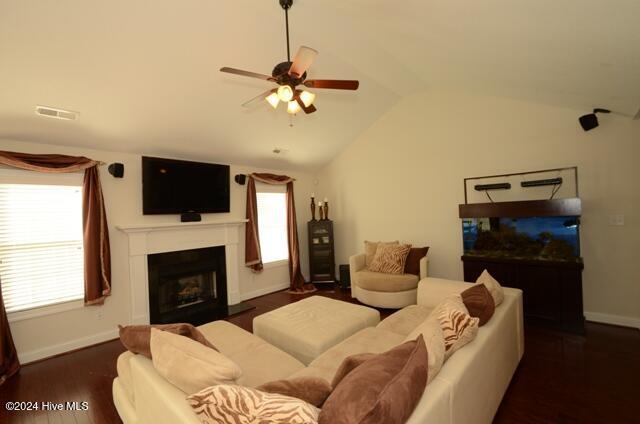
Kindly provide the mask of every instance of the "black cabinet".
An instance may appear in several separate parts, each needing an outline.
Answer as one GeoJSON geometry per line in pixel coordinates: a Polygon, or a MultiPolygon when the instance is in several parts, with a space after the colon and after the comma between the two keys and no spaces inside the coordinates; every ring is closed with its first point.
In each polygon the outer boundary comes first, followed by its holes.
{"type": "Polygon", "coordinates": [[[317,283],[318,282],[335,282],[335,259],[333,231],[333,223],[329,220],[313,220],[308,222],[309,255],[310,267],[310,276],[311,282],[317,283]]]}
{"type": "Polygon", "coordinates": [[[556,328],[577,333],[584,334],[584,324],[582,286],[582,274],[583,264],[571,262],[556,262],[463,256],[464,272],[464,281],[475,282],[485,268],[503,286],[518,288],[523,291],[523,300],[524,314],[527,321],[541,323],[556,328]]]}

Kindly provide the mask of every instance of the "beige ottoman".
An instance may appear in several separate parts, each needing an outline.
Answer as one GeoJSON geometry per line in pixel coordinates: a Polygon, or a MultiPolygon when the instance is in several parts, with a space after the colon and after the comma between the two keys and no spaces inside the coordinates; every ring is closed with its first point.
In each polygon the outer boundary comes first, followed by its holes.
{"type": "Polygon", "coordinates": [[[364,328],[378,325],[381,316],[377,310],[364,306],[349,303],[320,296],[313,296],[253,318],[253,330],[254,334],[285,351],[307,365],[325,351],[364,328]]]}

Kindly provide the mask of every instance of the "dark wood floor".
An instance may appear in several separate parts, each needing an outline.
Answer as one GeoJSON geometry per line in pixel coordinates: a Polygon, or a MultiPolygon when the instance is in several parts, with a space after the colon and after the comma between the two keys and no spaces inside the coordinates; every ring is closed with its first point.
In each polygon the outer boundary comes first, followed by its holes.
{"type": "MultiPolygon", "coordinates": [[[[497,423],[640,423],[637,407],[640,400],[640,331],[631,329],[588,323],[586,337],[573,335],[532,327],[525,328],[525,355],[513,379],[495,419],[497,423]]],[[[0,423],[120,423],[111,399],[111,383],[116,374],[115,359],[124,350],[117,340],[26,366],[17,375],[0,388],[0,423]],[[29,412],[7,412],[4,405],[8,401],[89,402],[89,410],[72,412],[35,411],[29,412]]],[[[304,297],[279,292],[248,301],[256,308],[227,319],[251,332],[253,317],[304,297]]],[[[353,302],[347,292],[322,290],[318,294],[353,302]]],[[[384,317],[391,311],[381,311],[384,317]]]]}

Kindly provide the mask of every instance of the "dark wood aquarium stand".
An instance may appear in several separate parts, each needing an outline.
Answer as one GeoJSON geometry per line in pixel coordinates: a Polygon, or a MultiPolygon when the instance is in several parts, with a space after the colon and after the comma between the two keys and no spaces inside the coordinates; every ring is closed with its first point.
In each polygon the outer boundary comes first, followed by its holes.
{"type": "Polygon", "coordinates": [[[485,257],[464,255],[462,258],[464,270],[464,280],[468,282],[475,282],[485,268],[502,286],[513,287],[523,290],[524,315],[527,322],[534,323],[583,335],[585,331],[583,310],[582,279],[583,262],[573,262],[551,261],[485,257]]]}
{"type": "Polygon", "coordinates": [[[333,221],[324,219],[326,220],[312,220],[308,222],[308,239],[309,247],[310,277],[312,283],[336,283],[335,272],[335,257],[333,227],[333,221]]]}

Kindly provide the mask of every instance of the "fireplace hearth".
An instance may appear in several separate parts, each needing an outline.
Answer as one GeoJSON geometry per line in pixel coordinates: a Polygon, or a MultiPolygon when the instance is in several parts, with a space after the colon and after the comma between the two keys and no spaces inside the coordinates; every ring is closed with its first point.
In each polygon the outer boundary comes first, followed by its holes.
{"type": "Polygon", "coordinates": [[[225,250],[224,246],[161,253],[148,255],[149,306],[150,324],[161,324],[181,322],[186,322],[197,325],[226,317],[228,312],[227,305],[225,257],[225,250]]]}

